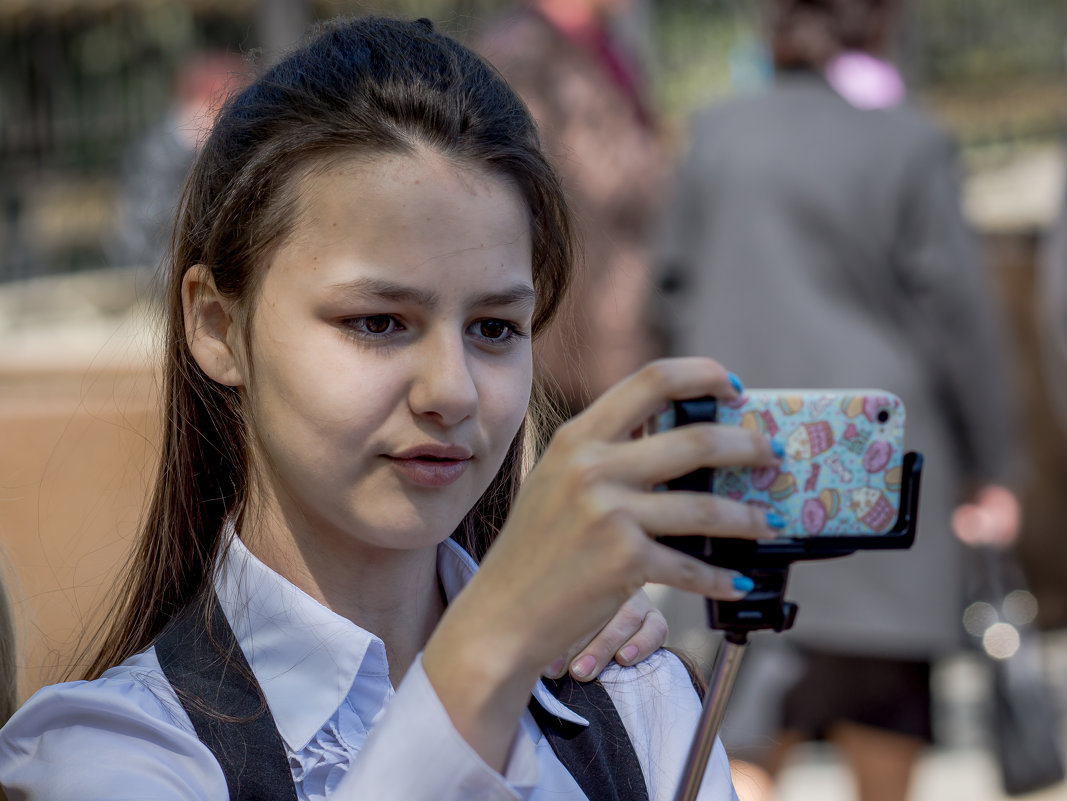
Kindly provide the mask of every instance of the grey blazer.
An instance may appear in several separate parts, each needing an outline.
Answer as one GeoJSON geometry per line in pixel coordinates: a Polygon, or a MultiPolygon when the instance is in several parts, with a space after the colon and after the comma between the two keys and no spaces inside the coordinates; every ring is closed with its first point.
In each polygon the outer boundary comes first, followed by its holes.
{"type": "Polygon", "coordinates": [[[907,409],[907,447],[926,454],[918,540],[911,552],[857,554],[844,560],[796,565],[791,572],[789,596],[801,606],[792,638],[822,648],[853,653],[926,658],[956,643],[960,635],[960,552],[948,524],[950,512],[970,482],[1013,481],[1019,465],[1014,404],[993,300],[974,236],[961,216],[954,148],[950,140],[915,109],[859,110],[846,103],[815,73],[789,73],[764,95],[730,101],[702,112],[693,123],[689,152],[678,170],[674,194],[665,211],[658,255],[663,284],[661,318],[675,354],[705,354],[724,362],[751,388],[884,388],[901,396],[907,409]]]}

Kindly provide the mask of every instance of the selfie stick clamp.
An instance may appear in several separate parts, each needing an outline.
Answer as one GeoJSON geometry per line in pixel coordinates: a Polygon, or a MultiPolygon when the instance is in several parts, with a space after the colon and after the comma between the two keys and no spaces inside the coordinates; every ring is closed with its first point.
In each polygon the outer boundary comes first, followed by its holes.
{"type": "Polygon", "coordinates": [[[803,540],[771,545],[745,540],[707,540],[705,561],[736,570],[752,579],[755,586],[743,599],[736,601],[706,600],[709,627],[723,632],[705,694],[702,711],[674,801],[695,801],[747,646],[749,633],[758,630],[784,631],[792,627],[799,607],[784,599],[790,564],[796,561],[833,558],[872,548],[908,548],[914,540],[922,459],[921,453],[909,452],[904,457],[901,501],[897,522],[892,531],[895,537],[872,538],[868,535],[842,536],[829,548],[824,538],[816,547],[803,540]]]}

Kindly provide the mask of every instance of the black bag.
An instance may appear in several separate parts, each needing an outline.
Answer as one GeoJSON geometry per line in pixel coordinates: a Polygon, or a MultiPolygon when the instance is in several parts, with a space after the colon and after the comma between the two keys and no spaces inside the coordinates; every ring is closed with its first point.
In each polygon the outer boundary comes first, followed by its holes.
{"type": "Polygon", "coordinates": [[[1063,745],[1060,741],[1061,711],[1057,707],[1044,673],[1039,632],[1030,624],[1036,612],[1036,602],[1027,590],[1021,567],[1012,551],[982,547],[973,549],[973,568],[970,572],[970,604],[963,620],[979,651],[988,657],[992,675],[992,697],[991,720],[994,752],[998,763],[1004,792],[1010,796],[1022,795],[1053,786],[1065,780],[1063,745]]]}

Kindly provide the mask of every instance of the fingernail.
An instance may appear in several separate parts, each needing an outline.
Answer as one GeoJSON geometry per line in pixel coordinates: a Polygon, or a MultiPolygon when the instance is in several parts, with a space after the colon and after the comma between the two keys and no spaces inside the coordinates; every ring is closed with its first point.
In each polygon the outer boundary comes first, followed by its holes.
{"type": "Polygon", "coordinates": [[[770,446],[775,456],[780,459],[785,456],[785,450],[783,445],[776,439],[769,439],[770,446]]]}
{"type": "Polygon", "coordinates": [[[619,656],[622,662],[628,664],[632,663],[634,659],[636,659],[638,652],[638,647],[635,645],[628,645],[619,652],[619,656]]]}
{"type": "Polygon", "coordinates": [[[766,514],[766,521],[768,526],[777,529],[783,529],[786,524],[786,519],[777,513],[768,511],[766,514]]]}
{"type": "Polygon", "coordinates": [[[741,575],[735,575],[732,580],[734,589],[738,591],[746,594],[754,589],[754,581],[749,577],[741,575]]]}
{"type": "Polygon", "coordinates": [[[565,671],[565,658],[561,657],[550,664],[545,671],[545,675],[552,677],[558,677],[565,671]]]}
{"type": "Polygon", "coordinates": [[[744,389],[741,381],[737,375],[732,372],[728,373],[728,378],[731,384],[738,394],[743,394],[744,389]]]}
{"type": "Polygon", "coordinates": [[[585,678],[591,675],[596,666],[596,660],[594,656],[587,654],[574,662],[571,666],[571,672],[576,676],[580,678],[585,678]]]}

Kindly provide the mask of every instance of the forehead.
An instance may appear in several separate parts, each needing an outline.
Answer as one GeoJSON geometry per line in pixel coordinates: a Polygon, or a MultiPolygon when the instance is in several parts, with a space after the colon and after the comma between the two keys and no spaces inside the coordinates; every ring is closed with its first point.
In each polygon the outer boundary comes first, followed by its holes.
{"type": "Polygon", "coordinates": [[[528,209],[516,188],[506,179],[471,164],[458,163],[432,151],[422,150],[412,154],[391,154],[335,160],[313,166],[294,180],[295,210],[291,231],[275,255],[268,276],[276,271],[299,269],[305,279],[315,276],[324,280],[346,280],[355,272],[396,279],[479,277],[484,281],[531,279],[532,263],[528,209]]]}

